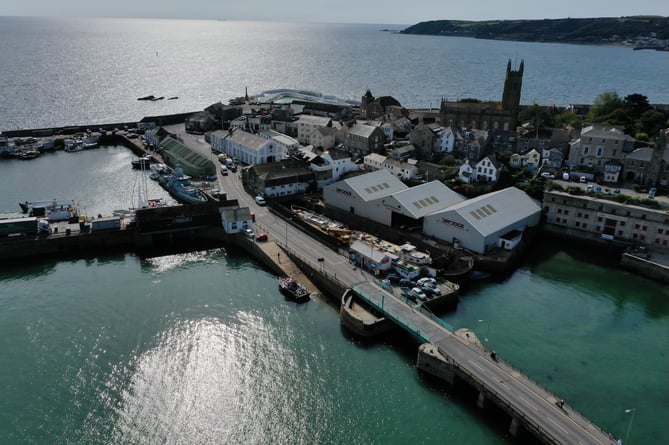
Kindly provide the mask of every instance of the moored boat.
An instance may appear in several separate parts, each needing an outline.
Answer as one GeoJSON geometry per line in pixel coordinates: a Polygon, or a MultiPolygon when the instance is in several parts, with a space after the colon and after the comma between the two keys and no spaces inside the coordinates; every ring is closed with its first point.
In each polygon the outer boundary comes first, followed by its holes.
{"type": "Polygon", "coordinates": [[[279,280],[279,288],[282,294],[288,298],[294,301],[299,302],[304,302],[310,300],[310,294],[306,287],[298,282],[292,277],[280,277],[279,280]]]}
{"type": "Polygon", "coordinates": [[[149,178],[153,180],[158,180],[161,176],[169,174],[169,168],[164,164],[152,164],[148,167],[150,171],[149,178]]]}
{"type": "Polygon", "coordinates": [[[153,157],[150,155],[145,155],[145,156],[135,159],[134,158],[131,162],[132,168],[137,169],[149,169],[150,167],[151,162],[153,161],[153,157]]]}
{"type": "Polygon", "coordinates": [[[160,185],[164,188],[180,202],[188,204],[199,204],[208,202],[208,196],[198,188],[191,185],[190,180],[190,176],[184,175],[181,169],[176,169],[173,174],[158,177],[160,185]]]}
{"type": "Polygon", "coordinates": [[[78,152],[84,150],[84,144],[83,140],[79,139],[65,139],[64,144],[64,151],[72,153],[74,152],[78,152]]]}

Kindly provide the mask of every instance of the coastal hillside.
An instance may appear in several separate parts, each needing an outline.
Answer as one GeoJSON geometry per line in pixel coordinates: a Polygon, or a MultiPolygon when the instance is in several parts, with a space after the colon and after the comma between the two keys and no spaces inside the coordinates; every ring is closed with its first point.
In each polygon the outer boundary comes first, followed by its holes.
{"type": "Polygon", "coordinates": [[[596,44],[617,43],[659,49],[666,47],[669,41],[669,17],[651,16],[631,16],[616,18],[574,18],[531,20],[459,21],[461,20],[440,20],[420,22],[401,31],[404,34],[413,34],[455,36],[505,40],[596,44]]]}

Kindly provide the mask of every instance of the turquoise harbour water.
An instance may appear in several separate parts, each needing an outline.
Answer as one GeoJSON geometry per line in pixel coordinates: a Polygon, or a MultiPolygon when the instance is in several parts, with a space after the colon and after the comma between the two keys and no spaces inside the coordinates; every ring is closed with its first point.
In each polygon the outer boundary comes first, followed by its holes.
{"type": "MultiPolygon", "coordinates": [[[[337,303],[317,299],[300,306],[285,300],[278,291],[276,279],[242,252],[220,249],[148,258],[127,254],[4,266],[0,272],[0,443],[128,443],[428,444],[439,443],[493,444],[512,443],[494,412],[477,410],[474,395],[455,391],[422,376],[415,369],[416,345],[402,335],[367,344],[350,337],[340,326],[337,303]]],[[[442,315],[452,326],[472,328],[505,359],[554,392],[607,431],[623,438],[631,418],[623,410],[636,409],[629,443],[660,444],[669,442],[669,403],[667,341],[669,337],[669,289],[617,269],[607,256],[561,243],[542,241],[518,270],[503,280],[477,284],[465,293],[456,310],[442,315]]],[[[75,196],[82,184],[102,183],[94,199],[101,204],[113,199],[122,185],[139,173],[128,165],[132,155],[118,146],[72,154],[57,153],[28,162],[0,162],[0,189],[30,190],[42,162],[58,172],[86,164],[77,175],[64,175],[48,188],[62,190],[59,199],[75,196]],[[106,174],[94,169],[105,164],[106,174]]],[[[0,208],[13,209],[27,191],[1,197],[0,208]]]]}
{"type": "MultiPolygon", "coordinates": [[[[408,444],[513,444],[495,413],[479,411],[472,395],[443,386],[416,373],[416,346],[401,335],[371,344],[352,339],[340,328],[337,303],[317,300],[298,306],[282,299],[275,278],[240,251],[213,250],[144,259],[131,254],[7,264],[0,269],[0,444],[408,444]]],[[[437,107],[441,97],[500,100],[507,60],[525,59],[522,103],[558,104],[589,103],[602,91],[646,94],[652,103],[669,103],[669,54],[616,47],[507,42],[425,36],[407,36],[378,31],[387,25],[332,25],[174,20],[65,19],[0,17],[0,130],[139,120],[145,116],[194,111],[233,97],[274,88],[303,88],[357,100],[369,87],[376,96],[391,95],[408,107],[437,107]],[[135,99],[148,94],[180,99],[148,102],[135,99]]],[[[669,290],[664,286],[617,269],[612,259],[583,246],[541,242],[510,277],[470,288],[454,311],[442,315],[452,326],[474,328],[502,357],[557,394],[615,437],[624,437],[632,419],[625,409],[635,409],[629,444],[669,444],[669,358],[669,290]]],[[[130,169],[131,153],[120,146],[69,154],[55,153],[30,161],[0,160],[0,211],[17,210],[19,201],[57,198],[78,201],[89,216],[137,205],[142,173],[130,169]]],[[[157,184],[148,181],[148,197],[167,197],[157,184]]]]}

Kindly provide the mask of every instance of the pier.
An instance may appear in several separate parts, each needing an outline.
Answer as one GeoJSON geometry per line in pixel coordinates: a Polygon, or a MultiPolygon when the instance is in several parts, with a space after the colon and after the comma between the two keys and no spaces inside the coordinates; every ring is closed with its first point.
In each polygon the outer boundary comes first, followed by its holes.
{"type": "Polygon", "coordinates": [[[417,367],[427,373],[443,379],[452,384],[456,382],[456,377],[475,388],[479,394],[477,404],[482,408],[488,403],[494,403],[511,417],[509,432],[515,436],[521,426],[546,444],[612,444],[611,438],[595,425],[570,407],[558,397],[539,385],[504,361],[493,352],[483,347],[472,332],[465,330],[454,332],[452,327],[435,316],[426,307],[409,304],[369,282],[353,285],[353,290],[358,297],[415,338],[421,345],[419,349],[417,367]]]}

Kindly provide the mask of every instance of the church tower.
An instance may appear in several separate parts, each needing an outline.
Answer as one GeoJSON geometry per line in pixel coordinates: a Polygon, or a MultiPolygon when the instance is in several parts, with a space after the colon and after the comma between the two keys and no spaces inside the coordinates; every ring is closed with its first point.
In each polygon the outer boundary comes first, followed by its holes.
{"type": "Polygon", "coordinates": [[[511,63],[511,59],[508,60],[506,75],[504,86],[502,101],[502,110],[513,112],[512,113],[514,120],[517,120],[517,115],[519,110],[522,84],[522,80],[524,68],[524,61],[521,60],[519,68],[517,71],[512,70],[511,63]]]}

